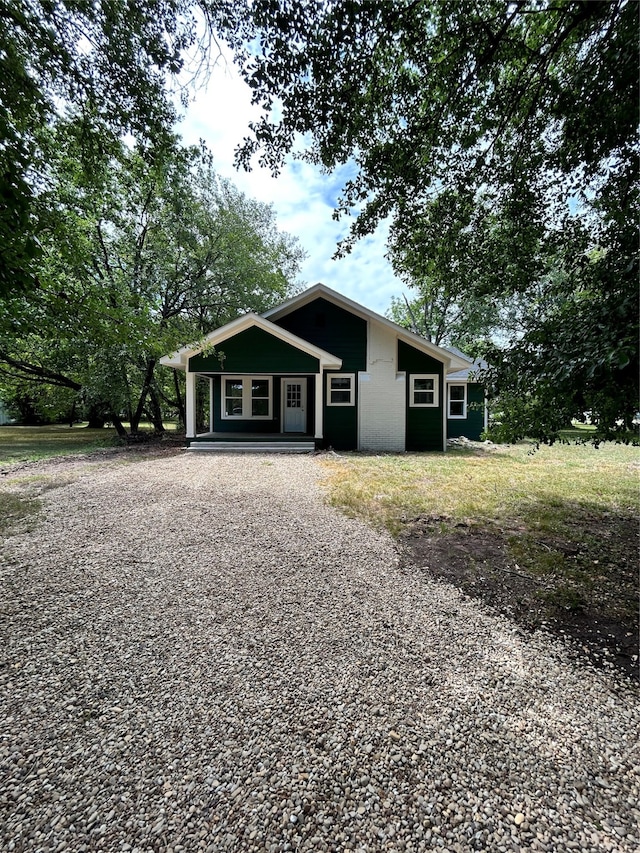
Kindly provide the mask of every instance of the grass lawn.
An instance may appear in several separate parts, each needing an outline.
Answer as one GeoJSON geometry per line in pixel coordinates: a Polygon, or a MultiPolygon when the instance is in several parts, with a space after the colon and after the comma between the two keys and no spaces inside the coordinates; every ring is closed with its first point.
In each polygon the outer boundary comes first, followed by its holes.
{"type": "Polygon", "coordinates": [[[38,427],[11,426],[0,426],[0,465],[10,463],[41,460],[55,456],[89,452],[98,449],[113,446],[117,440],[117,434],[113,428],[89,429],[83,424],[72,427],[61,425],[51,425],[38,427]]]}
{"type": "Polygon", "coordinates": [[[468,594],[479,596],[530,627],[551,626],[573,635],[586,645],[606,639],[612,655],[629,659],[627,668],[637,668],[638,638],[638,535],[640,528],[640,449],[631,446],[604,444],[597,449],[590,445],[558,444],[551,447],[522,444],[511,446],[474,445],[469,449],[452,449],[446,454],[361,455],[349,454],[324,460],[331,503],[346,513],[387,529],[398,538],[406,555],[436,576],[454,582],[468,594]]]}
{"type": "Polygon", "coordinates": [[[353,454],[325,461],[332,492],[331,502],[348,513],[361,516],[398,534],[407,520],[422,514],[437,514],[445,524],[458,521],[476,523],[511,520],[538,529],[554,530],[565,525],[577,506],[637,517],[639,508],[640,449],[630,446],[605,444],[596,449],[589,445],[555,445],[534,450],[532,445],[520,444],[515,446],[493,446],[491,450],[450,449],[446,454],[412,454],[373,456],[353,454]]]}
{"type": "MultiPolygon", "coordinates": [[[[78,424],[71,427],[64,425],[51,425],[35,427],[15,426],[0,426],[0,465],[11,463],[42,460],[56,456],[90,452],[120,445],[120,441],[114,428],[88,429],[86,424],[78,424]]],[[[169,422],[164,425],[168,431],[175,431],[177,425],[169,422]]],[[[149,424],[141,423],[141,431],[152,431],[149,424]]]]}

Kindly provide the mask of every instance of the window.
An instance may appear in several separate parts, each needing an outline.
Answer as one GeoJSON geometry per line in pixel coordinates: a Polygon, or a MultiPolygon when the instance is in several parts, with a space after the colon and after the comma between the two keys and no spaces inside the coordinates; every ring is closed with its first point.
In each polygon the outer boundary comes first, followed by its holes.
{"type": "Polygon", "coordinates": [[[355,401],[355,374],[329,374],[327,377],[327,405],[332,406],[353,406],[355,401]]]}
{"type": "Polygon", "coordinates": [[[224,417],[241,417],[243,412],[243,379],[224,379],[225,387],[225,398],[224,417]]]}
{"type": "Polygon", "coordinates": [[[271,377],[223,377],[222,418],[227,419],[266,419],[271,418],[272,403],[271,384],[271,377]]]}
{"type": "Polygon", "coordinates": [[[270,403],[270,379],[251,379],[251,417],[269,417],[270,403]]]}
{"type": "Polygon", "coordinates": [[[410,407],[438,407],[438,386],[439,378],[437,374],[415,374],[410,376],[410,407]]]}
{"type": "Polygon", "coordinates": [[[466,385],[462,384],[456,385],[450,384],[448,388],[448,417],[451,419],[462,419],[466,418],[466,385]]]}

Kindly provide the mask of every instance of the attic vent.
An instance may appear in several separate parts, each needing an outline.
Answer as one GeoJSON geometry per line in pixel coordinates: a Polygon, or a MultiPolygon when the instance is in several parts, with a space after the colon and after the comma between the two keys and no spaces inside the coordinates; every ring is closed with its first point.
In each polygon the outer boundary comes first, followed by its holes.
{"type": "Polygon", "coordinates": [[[326,317],[324,312],[318,312],[315,316],[315,323],[316,327],[320,327],[321,328],[325,327],[326,321],[326,317]]]}

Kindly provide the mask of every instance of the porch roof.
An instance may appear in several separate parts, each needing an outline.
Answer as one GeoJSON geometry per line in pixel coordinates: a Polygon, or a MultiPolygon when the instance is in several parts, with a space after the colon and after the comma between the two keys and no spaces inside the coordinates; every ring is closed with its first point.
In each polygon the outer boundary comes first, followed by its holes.
{"type": "Polygon", "coordinates": [[[258,328],[314,358],[318,359],[321,371],[325,369],[332,370],[339,370],[342,366],[342,360],[336,356],[310,343],[257,314],[250,312],[211,332],[201,341],[186,346],[172,354],[161,358],[160,363],[164,366],[186,371],[188,367],[190,358],[216,346],[250,328],[258,328]]]}

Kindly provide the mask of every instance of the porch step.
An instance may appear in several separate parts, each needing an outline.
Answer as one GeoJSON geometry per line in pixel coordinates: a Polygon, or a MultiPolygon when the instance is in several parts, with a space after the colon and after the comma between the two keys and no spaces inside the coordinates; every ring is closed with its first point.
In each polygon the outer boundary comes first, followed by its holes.
{"type": "Polygon", "coordinates": [[[315,451],[315,445],[313,441],[194,441],[186,448],[188,451],[211,452],[288,453],[310,453],[315,451]]]}

